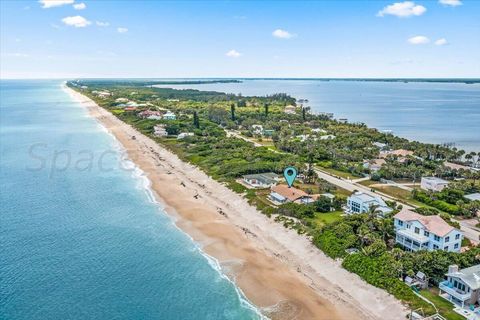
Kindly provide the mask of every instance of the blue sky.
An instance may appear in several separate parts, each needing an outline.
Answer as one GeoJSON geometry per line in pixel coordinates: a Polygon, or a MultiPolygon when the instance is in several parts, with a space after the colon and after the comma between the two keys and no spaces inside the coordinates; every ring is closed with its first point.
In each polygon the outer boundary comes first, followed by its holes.
{"type": "Polygon", "coordinates": [[[135,77],[480,77],[480,1],[473,0],[389,1],[378,0],[374,1],[220,1],[173,2],[159,1],[95,1],[69,0],[9,1],[1,0],[0,4],[1,78],[135,77]]]}

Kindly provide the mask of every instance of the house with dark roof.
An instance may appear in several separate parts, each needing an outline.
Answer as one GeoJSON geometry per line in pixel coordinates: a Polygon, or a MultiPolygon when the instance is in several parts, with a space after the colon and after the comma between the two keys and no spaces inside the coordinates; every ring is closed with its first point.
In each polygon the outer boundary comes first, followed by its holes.
{"type": "Polygon", "coordinates": [[[249,186],[253,188],[269,188],[277,184],[278,179],[279,177],[277,174],[270,172],[266,173],[254,174],[244,175],[243,178],[243,182],[249,186]]]}
{"type": "Polygon", "coordinates": [[[453,252],[460,252],[461,244],[463,237],[463,233],[459,230],[450,225],[438,215],[425,216],[404,208],[394,216],[394,224],[396,236],[396,243],[402,246],[405,250],[410,251],[426,250],[430,251],[437,250],[441,250],[453,252]]]}

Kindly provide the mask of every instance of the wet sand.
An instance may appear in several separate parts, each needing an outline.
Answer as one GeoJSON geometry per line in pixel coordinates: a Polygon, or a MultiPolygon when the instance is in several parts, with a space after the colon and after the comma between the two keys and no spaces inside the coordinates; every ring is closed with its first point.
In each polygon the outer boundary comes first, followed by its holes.
{"type": "Polygon", "coordinates": [[[358,277],[341,268],[340,263],[329,258],[311,244],[307,238],[287,229],[260,213],[239,195],[209,177],[199,169],[180,160],[177,156],[98,106],[90,99],[71,89],[64,87],[69,94],[87,108],[91,116],[98,120],[125,148],[129,157],[146,175],[152,183],[152,188],[159,202],[163,203],[167,212],[175,218],[176,224],[202,246],[204,251],[218,260],[224,273],[239,286],[247,298],[267,316],[273,319],[378,319],[405,319],[406,310],[400,302],[384,291],[369,285],[358,277]]]}

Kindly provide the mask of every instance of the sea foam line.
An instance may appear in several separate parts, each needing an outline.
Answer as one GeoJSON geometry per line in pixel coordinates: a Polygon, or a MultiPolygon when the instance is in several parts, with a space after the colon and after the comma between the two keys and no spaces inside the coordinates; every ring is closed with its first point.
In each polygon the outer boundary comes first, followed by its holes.
{"type": "MultiPolygon", "coordinates": [[[[202,247],[187,233],[176,225],[175,218],[167,213],[163,202],[158,201],[152,188],[152,183],[143,170],[138,167],[136,163],[129,158],[127,151],[121,143],[110,130],[106,127],[97,119],[91,116],[87,109],[87,115],[95,120],[101,131],[109,136],[112,142],[112,147],[119,157],[118,160],[124,168],[133,168],[131,177],[139,182],[138,187],[144,191],[149,202],[157,206],[160,212],[168,217],[170,224],[190,240],[196,250],[218,274],[223,279],[231,283],[239,299],[241,306],[251,310],[261,319],[270,319],[262,314],[258,307],[255,306],[245,295],[235,282],[235,281],[229,278],[223,271],[219,260],[203,251],[202,247]]],[[[70,93],[66,86],[66,82],[62,82],[61,87],[66,93],[70,93]]],[[[70,94],[68,95],[76,102],[83,106],[79,101],[70,94]]]]}

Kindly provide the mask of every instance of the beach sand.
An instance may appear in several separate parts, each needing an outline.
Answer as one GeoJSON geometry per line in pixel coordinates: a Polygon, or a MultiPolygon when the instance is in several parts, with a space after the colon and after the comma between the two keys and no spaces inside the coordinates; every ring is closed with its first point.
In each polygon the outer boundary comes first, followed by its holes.
{"type": "Polygon", "coordinates": [[[357,276],[341,268],[341,263],[328,258],[305,237],[298,235],[296,231],[287,229],[260,213],[243,198],[208,176],[198,168],[182,161],[174,154],[120,120],[85,96],[64,86],[65,90],[76,100],[88,109],[89,113],[113,134],[126,150],[129,158],[143,171],[152,183],[152,188],[159,202],[163,203],[167,212],[175,218],[176,224],[202,246],[202,250],[218,260],[224,273],[237,284],[247,298],[271,319],[405,319],[407,309],[391,295],[366,283],[357,276]]]}

